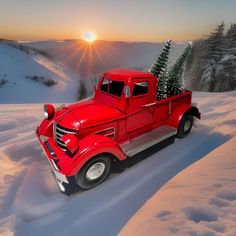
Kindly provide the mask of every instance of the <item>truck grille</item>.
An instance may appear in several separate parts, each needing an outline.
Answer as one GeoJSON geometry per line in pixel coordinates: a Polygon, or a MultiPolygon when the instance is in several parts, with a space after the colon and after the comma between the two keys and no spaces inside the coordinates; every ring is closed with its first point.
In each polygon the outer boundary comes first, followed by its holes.
{"type": "Polygon", "coordinates": [[[57,123],[54,123],[54,136],[56,143],[62,150],[66,151],[67,149],[65,144],[62,139],[62,136],[66,134],[76,134],[76,132],[72,130],[65,128],[61,126],[57,123]]]}

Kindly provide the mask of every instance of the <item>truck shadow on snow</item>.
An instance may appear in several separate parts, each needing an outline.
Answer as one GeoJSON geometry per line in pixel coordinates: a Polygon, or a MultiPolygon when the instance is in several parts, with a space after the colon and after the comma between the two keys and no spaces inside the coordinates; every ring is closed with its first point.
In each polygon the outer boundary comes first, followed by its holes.
{"type": "MultiPolygon", "coordinates": [[[[113,178],[119,174],[120,174],[126,170],[139,163],[163,149],[174,142],[175,140],[175,136],[172,136],[165,140],[135,155],[131,157],[126,157],[128,158],[123,161],[116,161],[112,162],[110,173],[109,177],[104,181],[108,181],[113,178]]],[[[89,190],[84,190],[79,188],[76,183],[74,177],[69,177],[70,186],[67,187],[67,191],[66,195],[70,196],[74,194],[83,192],[87,192],[89,190]]]]}
{"type": "Polygon", "coordinates": [[[110,178],[116,174],[119,173],[121,173],[127,169],[139,163],[163,149],[174,142],[175,140],[175,136],[171,137],[167,138],[169,139],[164,140],[161,142],[131,157],[129,157],[125,160],[120,162],[119,161],[115,161],[112,166],[111,169],[111,171],[110,178]]]}
{"type": "MultiPolygon", "coordinates": [[[[208,128],[201,125],[200,130],[194,130],[187,138],[179,139],[173,136],[133,156],[129,157],[125,160],[120,162],[118,161],[113,162],[111,167],[111,171],[109,176],[105,183],[115,178],[120,174],[136,166],[141,164],[145,160],[151,158],[156,158],[156,165],[161,164],[170,158],[172,162],[176,162],[176,166],[177,170],[172,173],[170,177],[171,178],[179,172],[190,165],[202,158],[210,152],[218,147],[231,138],[230,136],[225,136],[219,133],[214,132],[209,134],[208,128]]],[[[68,195],[70,196],[74,194],[83,192],[85,191],[81,189],[76,185],[74,178],[69,180],[72,182],[68,195]]]]}

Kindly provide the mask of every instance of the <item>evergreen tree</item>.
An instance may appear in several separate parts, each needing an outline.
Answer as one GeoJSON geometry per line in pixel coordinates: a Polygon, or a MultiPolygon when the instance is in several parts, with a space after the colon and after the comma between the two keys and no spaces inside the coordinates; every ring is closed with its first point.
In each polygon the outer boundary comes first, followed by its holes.
{"type": "Polygon", "coordinates": [[[167,89],[167,95],[168,97],[179,94],[181,93],[183,84],[183,77],[184,67],[191,51],[192,45],[192,44],[190,41],[187,46],[184,50],[182,54],[178,57],[173,65],[168,72],[167,89]]]}
{"type": "Polygon", "coordinates": [[[158,77],[157,97],[158,101],[167,97],[166,90],[166,82],[167,76],[166,71],[167,67],[167,63],[169,55],[171,40],[168,40],[165,45],[162,51],[159,56],[156,60],[150,71],[152,73],[158,77]]]}
{"type": "Polygon", "coordinates": [[[227,32],[225,38],[226,36],[227,47],[228,51],[233,52],[231,51],[235,52],[233,54],[236,54],[235,51],[236,51],[236,24],[231,24],[231,25],[227,32]]]}
{"type": "Polygon", "coordinates": [[[78,92],[78,100],[81,100],[87,97],[87,90],[83,81],[81,79],[80,86],[78,92]]]}
{"type": "Polygon", "coordinates": [[[207,56],[209,60],[214,60],[216,63],[220,61],[222,58],[224,54],[226,45],[225,46],[224,30],[225,26],[224,21],[222,23],[217,26],[214,32],[212,32],[207,40],[208,48],[206,56],[207,56]]]}
{"type": "Polygon", "coordinates": [[[157,87],[158,85],[157,92],[157,100],[161,100],[167,98],[167,80],[168,76],[167,74],[167,70],[165,70],[158,78],[158,83],[157,87]]]}
{"type": "Polygon", "coordinates": [[[156,60],[150,71],[150,72],[159,77],[159,76],[163,74],[166,69],[167,65],[168,58],[170,49],[171,41],[172,40],[168,40],[165,45],[162,51],[156,60]]]}

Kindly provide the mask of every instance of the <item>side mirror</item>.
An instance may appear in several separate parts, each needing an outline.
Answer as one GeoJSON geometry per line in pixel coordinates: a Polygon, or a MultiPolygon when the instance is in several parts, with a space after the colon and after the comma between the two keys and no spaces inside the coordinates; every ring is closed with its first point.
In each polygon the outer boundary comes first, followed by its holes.
{"type": "Polygon", "coordinates": [[[129,86],[125,86],[124,91],[125,97],[128,98],[130,97],[130,87],[129,86]]]}
{"type": "Polygon", "coordinates": [[[92,75],[92,79],[94,90],[95,92],[97,88],[97,83],[94,75],[92,75]]]}

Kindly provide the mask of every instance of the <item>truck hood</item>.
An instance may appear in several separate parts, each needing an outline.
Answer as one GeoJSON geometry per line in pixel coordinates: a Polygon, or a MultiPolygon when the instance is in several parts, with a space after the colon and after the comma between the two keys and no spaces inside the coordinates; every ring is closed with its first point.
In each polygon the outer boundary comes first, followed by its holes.
{"type": "Polygon", "coordinates": [[[73,104],[62,109],[61,114],[58,114],[58,118],[60,117],[61,122],[59,124],[64,125],[61,123],[69,119],[70,121],[74,116],[74,126],[79,125],[77,124],[79,121],[79,124],[82,128],[89,127],[103,123],[111,121],[121,116],[121,112],[118,110],[112,107],[101,102],[95,101],[94,99],[91,99],[73,104]]]}

